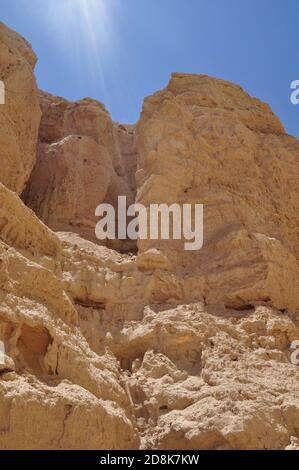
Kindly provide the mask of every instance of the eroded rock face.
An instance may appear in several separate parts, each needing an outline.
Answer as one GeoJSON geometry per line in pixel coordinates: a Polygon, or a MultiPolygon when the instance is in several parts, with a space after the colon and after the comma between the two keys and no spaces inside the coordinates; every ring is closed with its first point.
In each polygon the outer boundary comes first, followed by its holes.
{"type": "MultiPolygon", "coordinates": [[[[87,99],[72,103],[46,93],[40,92],[42,115],[39,137],[40,142],[37,162],[27,188],[22,197],[26,204],[33,209],[40,219],[54,230],[73,231],[92,241],[96,241],[95,232],[95,211],[98,205],[104,202],[117,206],[118,196],[127,196],[128,206],[134,202],[135,196],[134,171],[127,172],[125,159],[129,152],[132,163],[131,167],[136,168],[136,157],[130,149],[132,145],[132,133],[124,127],[114,124],[104,106],[95,100],[87,99]]],[[[116,241],[110,243],[112,247],[125,251],[135,247],[135,243],[116,241]]]]}
{"type": "Polygon", "coordinates": [[[226,307],[222,304],[207,305],[202,302],[191,302],[179,305],[174,301],[168,304],[156,300],[155,295],[160,273],[149,274],[139,270],[135,257],[121,255],[102,247],[98,247],[75,236],[65,233],[58,235],[63,245],[63,259],[62,263],[67,292],[74,300],[79,316],[80,328],[92,349],[100,355],[108,349],[119,362],[123,375],[123,379],[133,407],[143,448],[166,449],[281,449],[294,445],[298,431],[298,391],[299,369],[290,362],[290,345],[299,335],[298,312],[284,312],[266,305],[244,305],[241,310],[226,307]]]}
{"type": "Polygon", "coordinates": [[[30,206],[40,218],[44,222],[54,230],[78,230],[87,238],[95,239],[95,232],[94,228],[97,221],[95,217],[95,208],[105,199],[111,179],[112,169],[110,157],[106,149],[89,137],[72,135],[52,144],[40,144],[37,164],[31,176],[29,184],[24,196],[26,201],[30,201],[30,206]]]}
{"type": "Polygon", "coordinates": [[[1,288],[0,340],[4,342],[6,357],[0,373],[0,407],[1,449],[102,448],[133,448],[138,446],[138,438],[126,391],[122,385],[117,360],[109,353],[99,356],[92,351],[80,331],[78,314],[72,301],[65,291],[61,268],[62,248],[58,237],[43,225],[29,209],[25,207],[17,196],[1,185],[0,189],[1,209],[0,219],[1,227],[1,268],[0,272],[1,288]]]}
{"type": "MultiPolygon", "coordinates": [[[[250,97],[239,87],[230,83],[203,76],[174,74],[166,89],[145,100],[143,111],[137,130],[137,147],[139,158],[137,177],[138,185],[137,200],[147,207],[152,203],[204,204],[204,248],[199,251],[185,251],[182,241],[140,240],[139,245],[140,265],[145,269],[152,269],[163,264],[176,274],[179,283],[187,275],[197,278],[196,289],[198,294],[209,302],[223,301],[229,305],[238,306],[254,300],[261,301],[266,299],[278,308],[297,308],[299,303],[298,290],[298,227],[299,199],[297,195],[299,146],[298,140],[285,134],[279,121],[268,106],[250,97]]],[[[186,295],[188,299],[195,294],[189,289],[186,295]]]]}
{"type": "MultiPolygon", "coordinates": [[[[297,449],[299,440],[299,368],[291,360],[291,343],[299,339],[298,292],[298,141],[284,133],[282,125],[267,105],[250,97],[238,86],[204,76],[174,74],[167,88],[146,99],[138,127],[115,124],[101,103],[88,99],[75,103],[40,92],[42,114],[37,161],[22,198],[29,208],[9,188],[11,183],[0,184],[0,339],[5,345],[5,361],[0,366],[0,449],[297,449]],[[116,240],[112,249],[94,242],[94,209],[101,201],[116,204],[118,195],[127,195],[129,204],[135,200],[147,206],[152,203],[204,203],[204,249],[193,252],[184,251],[183,241],[139,240],[137,253],[133,254],[131,245],[116,240]]],[[[13,40],[16,49],[31,71],[35,60],[27,43],[2,26],[5,42],[13,40]]],[[[15,161],[9,159],[6,171],[14,175],[15,161]]],[[[2,108],[3,116],[10,117],[12,103],[2,108]]],[[[9,145],[13,145],[13,134],[7,135],[9,145]]]]}
{"type": "Polygon", "coordinates": [[[4,83],[5,91],[5,105],[0,104],[0,156],[1,160],[0,181],[18,194],[22,192],[29,177],[36,160],[36,150],[40,117],[40,109],[36,82],[33,71],[36,61],[36,57],[29,43],[16,33],[0,22],[0,80],[4,83]]]}

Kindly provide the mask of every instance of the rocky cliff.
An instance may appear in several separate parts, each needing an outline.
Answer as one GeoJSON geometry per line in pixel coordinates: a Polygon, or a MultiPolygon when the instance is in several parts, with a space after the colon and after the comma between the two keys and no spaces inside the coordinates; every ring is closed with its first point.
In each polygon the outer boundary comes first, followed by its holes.
{"type": "Polygon", "coordinates": [[[0,78],[6,86],[6,104],[0,106],[0,252],[0,339],[5,345],[5,359],[0,368],[0,449],[272,449],[299,448],[299,367],[290,361],[292,341],[299,340],[299,256],[298,245],[299,205],[299,141],[285,133],[283,126],[267,105],[251,97],[237,85],[202,75],[173,74],[167,88],[146,99],[137,126],[126,126],[113,122],[103,104],[88,98],[74,103],[38,90],[33,71],[36,59],[30,45],[16,33],[0,24],[0,78]],[[117,239],[101,245],[95,236],[95,209],[102,201],[116,206],[119,195],[148,207],[153,203],[204,203],[204,247],[198,251],[185,251],[181,240],[140,240],[136,243],[117,239]]]}

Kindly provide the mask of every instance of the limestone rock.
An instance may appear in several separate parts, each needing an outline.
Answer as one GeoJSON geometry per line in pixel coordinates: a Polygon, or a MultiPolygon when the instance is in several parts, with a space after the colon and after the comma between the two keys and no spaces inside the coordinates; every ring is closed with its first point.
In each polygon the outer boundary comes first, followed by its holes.
{"type": "MultiPolygon", "coordinates": [[[[268,106],[250,97],[239,87],[230,83],[200,75],[174,74],[166,89],[145,100],[142,115],[136,131],[138,162],[137,180],[138,184],[137,201],[148,207],[152,203],[204,204],[204,245],[201,251],[184,251],[183,241],[139,240],[139,256],[143,259],[147,258],[151,270],[155,265],[155,260],[149,261],[151,250],[158,250],[166,265],[171,265],[178,279],[192,277],[198,278],[199,294],[210,302],[224,301],[231,305],[246,304],[251,300],[268,301],[279,308],[298,308],[298,226],[299,200],[297,196],[299,143],[297,139],[284,134],[283,127],[268,106]]],[[[187,299],[194,294],[188,288],[187,299]]],[[[156,268],[160,268],[160,262],[157,258],[156,268]]]]}
{"type": "MultiPolygon", "coordinates": [[[[42,115],[39,138],[40,142],[38,160],[27,188],[23,195],[23,199],[50,228],[63,231],[67,230],[72,231],[90,240],[95,241],[95,211],[98,205],[104,202],[117,206],[118,196],[126,196],[128,205],[133,204],[135,197],[134,175],[136,167],[136,156],[133,150],[133,132],[124,127],[114,124],[104,106],[95,100],[87,98],[77,102],[70,102],[40,91],[42,115]],[[129,155],[131,164],[126,168],[129,155]]],[[[120,243],[116,240],[111,242],[111,246],[125,251],[135,247],[135,243],[120,243]]]]}
{"type": "Polygon", "coordinates": [[[167,88],[146,99],[138,126],[114,124],[103,105],[89,98],[73,103],[40,91],[39,98],[42,111],[37,161],[21,200],[19,196],[30,173],[36,155],[28,150],[37,142],[38,107],[33,71],[35,56],[24,39],[0,25],[0,71],[7,73],[16,92],[9,97],[9,105],[0,110],[6,120],[7,132],[0,146],[5,152],[0,186],[0,338],[6,351],[0,369],[0,449],[268,449],[299,449],[299,369],[292,359],[293,343],[299,340],[298,245],[298,140],[285,134],[282,125],[268,106],[252,98],[237,85],[200,75],[174,74],[167,88]],[[138,240],[138,246],[118,240],[106,247],[94,242],[95,207],[103,201],[116,205],[118,195],[127,195],[129,204],[135,200],[148,207],[152,203],[204,203],[204,245],[201,251],[184,251],[183,240],[138,240]],[[16,118],[15,127],[11,126],[11,115],[16,118]]]}
{"type": "Polygon", "coordinates": [[[240,310],[217,304],[208,306],[199,302],[182,305],[153,302],[154,276],[138,270],[136,258],[122,255],[68,234],[58,234],[63,246],[63,269],[67,292],[74,300],[79,316],[80,328],[94,351],[101,355],[108,348],[118,360],[123,371],[123,380],[134,408],[140,434],[142,448],[178,449],[281,449],[290,446],[298,432],[298,391],[299,369],[290,362],[290,344],[299,337],[299,315],[277,310],[265,305],[249,305],[240,310]]]}
{"type": "Polygon", "coordinates": [[[221,449],[225,450],[248,449],[281,449],[287,447],[298,432],[298,367],[290,364],[286,351],[287,344],[298,336],[299,331],[292,318],[266,307],[260,307],[242,313],[217,307],[208,308],[199,303],[167,309],[147,309],[142,323],[123,330],[123,349],[119,352],[122,358],[125,354],[129,365],[139,360],[139,366],[128,379],[132,397],[137,405],[143,437],[142,446],[146,448],[173,449],[221,449]]]}
{"type": "Polygon", "coordinates": [[[138,446],[138,438],[125,389],[121,384],[117,362],[113,355],[99,356],[92,352],[79,329],[78,313],[64,289],[64,284],[61,274],[61,257],[62,249],[59,239],[39,221],[32,211],[24,206],[17,196],[1,185],[0,195],[2,203],[0,248],[1,256],[0,277],[1,289],[0,340],[4,342],[8,363],[0,373],[0,409],[1,449],[75,449],[133,448],[138,446]],[[16,214],[15,218],[9,219],[9,210],[16,214]]]}
{"type": "Polygon", "coordinates": [[[95,208],[105,199],[111,178],[112,168],[110,157],[106,149],[90,137],[72,135],[52,144],[40,144],[39,149],[38,161],[32,174],[26,191],[23,196],[30,206],[40,218],[45,223],[54,230],[80,232],[87,238],[95,239],[95,226],[97,222],[95,215],[95,208]]]}
{"type": "Polygon", "coordinates": [[[40,117],[40,109],[36,82],[33,71],[36,61],[36,57],[31,47],[27,41],[0,22],[0,80],[4,83],[5,91],[5,104],[0,104],[0,156],[1,160],[0,181],[12,190],[20,194],[24,188],[36,160],[36,150],[40,117]]]}

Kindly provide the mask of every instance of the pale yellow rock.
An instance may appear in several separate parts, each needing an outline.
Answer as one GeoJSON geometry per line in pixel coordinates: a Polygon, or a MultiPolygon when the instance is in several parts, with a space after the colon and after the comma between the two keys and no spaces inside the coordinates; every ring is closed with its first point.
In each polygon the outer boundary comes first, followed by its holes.
{"type": "Polygon", "coordinates": [[[40,219],[54,230],[81,232],[87,238],[96,240],[95,233],[95,226],[97,222],[95,215],[95,208],[105,199],[111,178],[112,170],[111,160],[106,149],[90,137],[73,135],[52,144],[40,144],[38,160],[23,197],[27,203],[38,215],[40,219]]]}
{"type": "Polygon", "coordinates": [[[141,310],[141,304],[149,304],[156,283],[150,282],[154,275],[136,272],[136,259],[124,256],[66,234],[58,234],[64,245],[63,266],[67,289],[74,299],[79,315],[80,326],[92,349],[101,355],[108,348],[119,361],[123,371],[123,378],[132,401],[142,440],[142,448],[178,449],[280,449],[288,447],[298,432],[299,402],[298,392],[299,368],[290,362],[290,344],[299,337],[299,327],[298,316],[265,306],[246,306],[241,310],[226,308],[221,304],[207,306],[202,303],[169,306],[155,302],[141,310]],[[135,285],[134,293],[129,291],[135,285]],[[125,292],[129,293],[125,302],[125,292]]]}
{"type": "MultiPolygon", "coordinates": [[[[95,210],[102,203],[109,203],[117,208],[118,196],[127,196],[127,205],[134,203],[136,190],[134,178],[137,157],[133,148],[133,130],[115,124],[102,104],[94,100],[87,98],[77,102],[70,102],[40,91],[42,115],[39,137],[40,141],[38,160],[26,190],[23,195],[23,199],[50,228],[63,231],[70,230],[92,241],[97,241],[95,235],[95,210]]],[[[135,249],[136,243],[115,240],[106,243],[110,246],[125,251],[135,249]]]]}
{"type": "Polygon", "coordinates": [[[0,409],[1,449],[73,449],[133,448],[138,446],[138,439],[127,393],[121,382],[116,359],[110,354],[99,356],[92,352],[80,331],[78,313],[64,289],[64,284],[61,274],[61,246],[58,238],[40,222],[30,209],[26,208],[15,194],[1,186],[1,200],[7,202],[2,206],[0,244],[1,262],[0,277],[1,289],[0,340],[4,342],[7,361],[0,373],[0,409]],[[20,217],[10,219],[10,211],[20,217]]]}
{"type": "Polygon", "coordinates": [[[147,309],[141,324],[125,329],[123,336],[123,346],[119,356],[126,355],[129,364],[139,359],[140,369],[134,370],[129,380],[131,395],[139,404],[138,411],[144,420],[139,421],[143,435],[142,446],[146,448],[176,449],[282,449],[290,443],[290,435],[298,434],[298,391],[299,369],[290,363],[287,353],[287,345],[299,335],[298,327],[290,317],[267,307],[259,307],[242,313],[215,307],[208,308],[201,304],[194,304],[167,309],[147,309]]]}
{"type": "Polygon", "coordinates": [[[23,190],[36,160],[36,150],[40,117],[40,109],[36,82],[33,71],[36,61],[36,57],[29,43],[2,23],[0,23],[0,80],[4,83],[5,91],[5,104],[0,104],[0,156],[1,160],[0,181],[12,190],[20,194],[23,190]]]}
{"type": "MultiPolygon", "coordinates": [[[[298,140],[285,134],[282,125],[268,106],[252,98],[236,85],[199,75],[174,74],[167,88],[146,99],[138,126],[125,126],[113,122],[102,104],[87,98],[75,103],[41,92],[39,96],[42,112],[37,161],[22,199],[33,211],[10,189],[21,192],[35,160],[22,151],[22,169],[15,149],[15,134],[7,132],[5,148],[10,152],[0,185],[0,340],[5,346],[4,360],[0,367],[0,449],[226,449],[299,449],[299,369],[292,359],[291,345],[299,339],[298,248],[298,140]],[[118,240],[106,247],[94,242],[95,208],[101,201],[116,205],[118,195],[127,195],[128,202],[157,203],[204,203],[204,247],[195,252],[185,252],[182,241],[139,241],[138,246],[118,240]]],[[[0,71],[11,59],[18,62],[14,85],[22,93],[28,93],[19,69],[25,70],[32,85],[35,57],[27,41],[0,25],[0,50],[9,43],[11,51],[0,57],[0,71]]],[[[23,148],[37,142],[34,115],[36,90],[34,85],[25,109],[14,96],[9,104],[19,118],[27,108],[27,141],[21,123],[17,123],[23,148]]]]}
{"type": "MultiPolygon", "coordinates": [[[[139,240],[139,258],[156,250],[167,259],[180,284],[191,278],[198,279],[197,294],[211,302],[223,301],[235,306],[254,301],[266,301],[279,308],[299,308],[298,229],[299,200],[298,196],[299,148],[298,140],[285,134],[282,126],[268,106],[252,98],[239,87],[231,83],[201,75],[174,74],[166,89],[146,99],[136,131],[136,142],[138,154],[137,181],[138,185],[137,200],[147,207],[152,203],[204,204],[204,245],[201,251],[184,251],[184,241],[139,240]]],[[[196,292],[187,288],[187,300],[196,298],[196,292]]],[[[149,265],[151,270],[155,265],[154,257],[149,265]]],[[[160,268],[160,260],[156,257],[156,268],[160,268]]],[[[168,276],[168,283],[172,283],[173,276],[168,276]]]]}

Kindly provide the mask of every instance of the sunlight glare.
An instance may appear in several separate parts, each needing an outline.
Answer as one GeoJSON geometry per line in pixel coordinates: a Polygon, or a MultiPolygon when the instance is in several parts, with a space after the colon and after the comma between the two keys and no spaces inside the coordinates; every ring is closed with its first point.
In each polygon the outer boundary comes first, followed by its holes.
{"type": "Polygon", "coordinates": [[[57,0],[48,2],[47,21],[50,25],[59,43],[59,48],[63,47],[72,58],[74,65],[79,68],[82,62],[82,56],[84,56],[84,60],[88,62],[88,70],[86,71],[95,84],[99,82],[105,95],[106,100],[109,101],[105,79],[103,62],[110,59],[112,55],[111,49],[115,40],[115,30],[113,26],[113,3],[109,0],[57,0]]]}
{"type": "Polygon", "coordinates": [[[58,29],[64,30],[65,34],[68,34],[70,39],[74,39],[78,35],[82,39],[93,44],[95,39],[102,45],[108,46],[111,37],[112,29],[109,12],[111,12],[111,3],[107,0],[60,0],[57,2],[50,2],[52,25],[58,29]]]}

